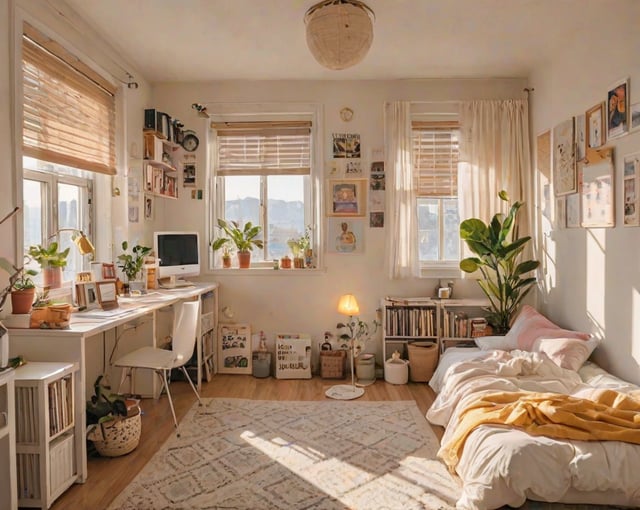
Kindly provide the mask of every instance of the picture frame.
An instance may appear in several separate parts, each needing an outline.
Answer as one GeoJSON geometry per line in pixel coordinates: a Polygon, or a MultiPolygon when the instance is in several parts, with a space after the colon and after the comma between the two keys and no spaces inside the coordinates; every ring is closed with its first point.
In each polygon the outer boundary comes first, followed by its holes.
{"type": "Polygon", "coordinates": [[[555,197],[570,194],[577,191],[576,167],[575,158],[574,133],[574,119],[570,118],[553,127],[553,167],[552,171],[555,197]]]}
{"type": "Polygon", "coordinates": [[[217,359],[218,363],[218,373],[239,374],[252,374],[252,352],[251,329],[249,324],[239,324],[221,323],[218,327],[217,359]]]}
{"type": "Polygon", "coordinates": [[[153,197],[151,196],[145,195],[144,202],[144,216],[145,220],[152,220],[153,218],[153,197]]]}
{"type": "Polygon", "coordinates": [[[581,223],[584,228],[615,227],[615,216],[614,201],[615,197],[614,180],[613,149],[600,151],[600,160],[594,163],[582,165],[581,208],[581,223]]]}
{"type": "Polygon", "coordinates": [[[327,250],[329,253],[354,254],[364,253],[364,241],[365,219],[349,219],[331,218],[328,220],[327,237],[327,250]]]}
{"type": "Polygon", "coordinates": [[[586,147],[593,149],[601,147],[605,142],[604,102],[600,102],[589,109],[585,112],[586,126],[586,147]]]}
{"type": "Polygon", "coordinates": [[[606,109],[607,115],[606,125],[607,129],[607,139],[610,140],[626,135],[629,131],[629,77],[619,80],[610,86],[607,95],[606,109]]]}
{"type": "Polygon", "coordinates": [[[638,177],[640,173],[640,152],[629,154],[624,157],[623,188],[623,226],[628,227],[635,227],[640,226],[640,219],[639,185],[638,177]]]}
{"type": "Polygon", "coordinates": [[[109,310],[118,307],[116,282],[112,280],[107,280],[103,281],[95,282],[98,303],[103,310],[109,310]]]}
{"type": "Polygon", "coordinates": [[[327,184],[326,199],[326,216],[333,216],[346,217],[353,216],[365,216],[366,208],[367,179],[329,179],[327,184]]]}
{"type": "Polygon", "coordinates": [[[91,310],[99,307],[96,285],[96,282],[79,282],[75,284],[76,292],[76,300],[80,310],[91,310]]]}
{"type": "Polygon", "coordinates": [[[630,105],[630,132],[637,131],[640,127],[640,102],[630,105]]]}
{"type": "Polygon", "coordinates": [[[105,280],[115,280],[116,278],[116,272],[115,265],[111,263],[102,263],[102,279],[105,280]]]}
{"type": "Polygon", "coordinates": [[[581,218],[580,195],[578,192],[573,194],[565,196],[565,204],[566,212],[565,210],[566,227],[567,229],[572,228],[581,228],[581,218]]]}
{"type": "Polygon", "coordinates": [[[576,162],[581,161],[586,157],[586,114],[581,114],[574,117],[574,128],[575,158],[576,162]]]}
{"type": "Polygon", "coordinates": [[[566,228],[566,201],[567,195],[559,197],[556,197],[556,228],[561,229],[566,228]]]}

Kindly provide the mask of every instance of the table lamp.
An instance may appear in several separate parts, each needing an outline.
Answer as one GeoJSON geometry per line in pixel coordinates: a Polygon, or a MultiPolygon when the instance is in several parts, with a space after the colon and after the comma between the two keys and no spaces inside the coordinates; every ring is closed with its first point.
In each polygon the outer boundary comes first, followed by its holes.
{"type": "Polygon", "coordinates": [[[349,341],[351,354],[350,358],[351,380],[351,384],[334,385],[325,392],[326,397],[342,400],[349,400],[361,397],[365,392],[364,388],[356,386],[355,381],[354,364],[356,341],[354,333],[355,331],[353,317],[359,314],[360,310],[356,299],[351,293],[341,296],[338,305],[338,312],[349,316],[349,320],[346,326],[349,329],[350,337],[349,341]]]}
{"type": "Polygon", "coordinates": [[[73,228],[60,228],[47,239],[51,239],[57,236],[59,232],[68,231],[75,232],[72,236],[72,240],[76,245],[81,255],[94,254],[95,252],[95,248],[91,242],[81,230],[73,228]]]}

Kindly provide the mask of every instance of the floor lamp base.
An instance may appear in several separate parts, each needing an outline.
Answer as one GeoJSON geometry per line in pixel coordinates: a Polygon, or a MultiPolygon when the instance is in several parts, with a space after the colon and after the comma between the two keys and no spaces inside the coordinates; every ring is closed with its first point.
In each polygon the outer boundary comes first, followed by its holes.
{"type": "Polygon", "coordinates": [[[338,385],[335,385],[326,390],[325,395],[330,398],[341,400],[349,400],[358,398],[362,396],[365,392],[364,388],[348,384],[342,384],[338,385]]]}

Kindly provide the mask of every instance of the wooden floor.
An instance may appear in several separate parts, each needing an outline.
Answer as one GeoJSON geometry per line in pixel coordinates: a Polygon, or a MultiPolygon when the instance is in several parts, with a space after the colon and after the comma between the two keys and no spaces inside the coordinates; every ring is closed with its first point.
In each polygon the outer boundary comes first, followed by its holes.
{"type": "MultiPolygon", "coordinates": [[[[90,457],[88,461],[88,480],[83,484],[75,484],[59,498],[51,508],[55,510],[104,509],[130,482],[174,431],[174,426],[166,396],[162,396],[159,400],[143,399],[142,436],[139,446],[130,454],[116,458],[90,457]]],[[[273,378],[259,379],[246,375],[215,375],[211,382],[203,384],[201,397],[221,397],[263,400],[325,400],[324,392],[328,387],[341,381],[323,379],[316,377],[310,380],[278,380],[273,378]]],[[[422,413],[426,413],[434,398],[434,393],[426,383],[410,383],[406,385],[392,385],[378,380],[374,385],[367,387],[364,396],[358,400],[372,401],[414,400],[422,413]]],[[[195,401],[195,396],[186,382],[176,381],[170,385],[179,422],[195,401]]],[[[444,430],[439,427],[432,427],[439,438],[444,430]]]]}

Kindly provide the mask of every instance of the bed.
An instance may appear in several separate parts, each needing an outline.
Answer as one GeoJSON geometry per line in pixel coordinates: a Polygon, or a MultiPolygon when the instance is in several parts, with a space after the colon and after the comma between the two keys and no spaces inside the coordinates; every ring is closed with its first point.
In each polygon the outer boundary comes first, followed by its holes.
{"type": "Polygon", "coordinates": [[[571,439],[559,439],[531,434],[507,425],[482,424],[472,429],[457,456],[452,453],[451,445],[461,424],[460,417],[483,398],[500,393],[518,393],[554,395],[592,402],[609,389],[623,394],[621,398],[640,399],[640,388],[608,373],[593,363],[585,361],[595,346],[586,342],[583,334],[577,332],[570,343],[565,336],[545,335],[519,343],[513,339],[523,332],[517,329],[509,340],[496,339],[497,348],[491,348],[488,342],[480,348],[448,348],[441,357],[438,367],[429,383],[438,395],[426,415],[430,422],[445,427],[439,454],[460,477],[463,483],[462,494],[457,503],[458,509],[491,509],[507,505],[518,508],[528,499],[551,502],[578,503],[640,507],[640,445],[621,441],[583,441],[571,439]],[[581,353],[564,359],[558,355],[559,345],[577,344],[581,353]],[[544,344],[550,345],[550,337],[556,342],[552,348],[540,348],[544,344]]]}

